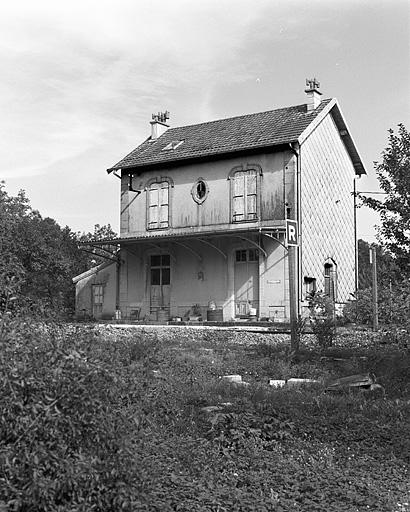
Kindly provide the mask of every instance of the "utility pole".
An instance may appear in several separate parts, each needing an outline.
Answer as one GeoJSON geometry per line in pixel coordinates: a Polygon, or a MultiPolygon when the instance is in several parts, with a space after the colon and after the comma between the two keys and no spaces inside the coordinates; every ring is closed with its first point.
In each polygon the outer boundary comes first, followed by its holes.
{"type": "Polygon", "coordinates": [[[294,220],[287,219],[286,224],[286,237],[288,252],[289,289],[290,320],[291,332],[291,352],[293,357],[297,356],[299,349],[299,336],[297,322],[298,324],[298,292],[297,265],[298,235],[298,223],[294,220]]]}
{"type": "Polygon", "coordinates": [[[299,348],[299,339],[297,329],[297,322],[298,318],[297,311],[297,295],[296,286],[297,282],[296,277],[296,254],[297,248],[289,245],[288,250],[289,281],[289,290],[290,312],[291,340],[291,350],[292,354],[297,355],[299,348]]]}
{"type": "Polygon", "coordinates": [[[376,247],[371,247],[370,250],[370,262],[372,265],[372,291],[373,313],[373,331],[377,331],[379,326],[378,319],[378,294],[377,271],[377,264],[376,247]]]}

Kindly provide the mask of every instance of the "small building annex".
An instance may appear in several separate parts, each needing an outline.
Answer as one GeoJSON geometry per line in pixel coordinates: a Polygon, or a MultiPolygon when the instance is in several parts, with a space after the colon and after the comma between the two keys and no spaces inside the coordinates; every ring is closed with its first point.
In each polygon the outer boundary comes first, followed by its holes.
{"type": "Polygon", "coordinates": [[[366,172],[336,98],[321,100],[318,81],[307,80],[306,103],[280,109],[174,128],[168,127],[168,112],[152,116],[150,137],[107,171],[121,178],[120,237],[99,243],[112,249],[111,260],[76,277],[76,309],[79,316],[85,314],[100,318],[119,318],[161,320],[191,316],[229,321],[237,319],[255,318],[283,321],[289,319],[290,292],[294,290],[298,311],[303,314],[309,292],[321,289],[338,304],[346,303],[355,289],[356,240],[353,184],[354,178],[366,172]],[[292,283],[289,279],[289,259],[285,236],[287,219],[295,220],[299,229],[292,283]]]}

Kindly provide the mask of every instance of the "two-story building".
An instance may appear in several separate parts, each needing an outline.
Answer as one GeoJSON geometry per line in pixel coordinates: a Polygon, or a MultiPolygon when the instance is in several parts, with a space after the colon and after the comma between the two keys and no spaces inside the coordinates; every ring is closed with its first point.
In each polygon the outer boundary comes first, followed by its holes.
{"type": "Polygon", "coordinates": [[[136,319],[166,320],[173,317],[201,316],[203,320],[250,318],[289,319],[290,291],[293,284],[299,311],[303,311],[307,293],[321,289],[339,304],[344,304],[355,290],[355,224],[353,179],[366,172],[336,98],[322,100],[317,81],[307,81],[306,103],[280,109],[174,128],[168,127],[168,112],[152,116],[150,137],[107,171],[121,179],[120,238],[109,241],[118,262],[110,261],[75,278],[77,312],[105,318],[117,317],[136,319]],[[297,220],[299,243],[295,253],[294,283],[289,283],[289,260],[285,237],[286,218],[297,220]]]}

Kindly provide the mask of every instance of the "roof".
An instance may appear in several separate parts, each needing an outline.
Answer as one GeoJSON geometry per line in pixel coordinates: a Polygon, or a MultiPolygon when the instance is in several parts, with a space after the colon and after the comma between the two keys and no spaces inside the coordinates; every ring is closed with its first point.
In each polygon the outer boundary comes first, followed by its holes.
{"type": "Polygon", "coordinates": [[[99,272],[112,265],[116,262],[112,261],[106,261],[108,262],[104,262],[97,266],[93,267],[90,269],[72,278],[72,282],[75,284],[83,279],[91,276],[98,273],[99,272]]]}
{"type": "MultiPolygon", "coordinates": [[[[302,135],[306,138],[306,132],[328,113],[337,103],[335,99],[324,99],[316,109],[308,112],[306,104],[299,105],[258,113],[250,114],[197,124],[179,127],[170,128],[156,140],[152,140],[150,137],[116,164],[106,171],[108,172],[123,169],[134,169],[179,163],[200,159],[214,158],[245,151],[263,149],[299,141],[302,135]],[[176,149],[163,149],[170,145],[176,149]]],[[[358,174],[366,173],[357,152],[353,154],[346,145],[353,162],[354,158],[359,159],[359,165],[363,170],[355,169],[358,174]]],[[[343,128],[347,127],[343,122],[343,128]]]]}

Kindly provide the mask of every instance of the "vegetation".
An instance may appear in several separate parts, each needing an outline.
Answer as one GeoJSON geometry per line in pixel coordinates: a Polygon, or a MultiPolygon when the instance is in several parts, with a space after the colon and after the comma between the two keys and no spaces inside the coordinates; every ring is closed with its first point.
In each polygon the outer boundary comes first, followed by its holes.
{"type": "Polygon", "coordinates": [[[75,293],[72,278],[91,267],[93,258],[98,261],[98,254],[90,255],[78,249],[78,242],[108,238],[116,235],[109,226],[95,226],[94,233],[73,233],[69,227],[61,228],[52,218],[43,218],[38,211],[32,209],[24,192],[20,191],[16,197],[9,196],[5,190],[4,183],[0,181],[0,308],[4,307],[5,293],[11,281],[18,294],[20,305],[30,309],[42,310],[45,314],[51,311],[60,313],[69,312],[73,309],[75,293]]]}
{"type": "Polygon", "coordinates": [[[403,124],[399,124],[397,135],[393,130],[389,130],[389,144],[382,154],[382,162],[374,164],[381,189],[386,193],[385,198],[381,200],[365,196],[360,196],[365,205],[380,213],[381,219],[381,225],[378,232],[380,244],[394,255],[403,275],[410,274],[410,184],[409,176],[410,170],[410,134],[403,124]]]}
{"type": "Polygon", "coordinates": [[[312,337],[306,337],[299,364],[290,364],[285,355],[289,340],[285,335],[260,335],[230,331],[200,331],[192,329],[120,329],[21,322],[7,317],[1,333],[0,370],[0,510],[31,511],[207,511],[365,511],[381,512],[409,510],[410,431],[408,394],[410,387],[408,347],[390,346],[387,351],[377,334],[339,335],[331,352],[317,351],[312,337]],[[364,393],[328,394],[322,384],[309,388],[276,389],[268,386],[268,380],[293,377],[326,379],[365,371],[375,372],[386,389],[387,397],[364,393]],[[239,373],[249,385],[231,385],[219,377],[239,373]]]}
{"type": "MultiPolygon", "coordinates": [[[[33,210],[23,191],[11,198],[0,183],[0,512],[208,511],[213,512],[257,511],[402,512],[410,509],[410,444],[409,261],[409,134],[401,124],[398,137],[391,131],[389,145],[376,169],[387,200],[382,202],[362,197],[365,204],[381,212],[382,223],[378,248],[379,316],[386,328],[377,333],[334,330],[334,305],[320,293],[312,298],[312,335],[304,335],[305,320],[299,319],[297,329],[302,341],[297,360],[290,361],[288,335],[169,328],[125,330],[59,323],[55,320],[72,307],[75,293],[70,279],[101,260],[98,248],[91,255],[78,251],[78,242],[115,237],[110,226],[96,226],[94,233],[78,234],[33,210]],[[375,374],[387,393],[351,391],[331,393],[325,387],[330,379],[358,373],[375,374]],[[320,382],[310,387],[269,387],[269,379],[288,379],[292,377],[315,379],[320,382]],[[246,384],[232,384],[220,377],[240,373],[246,384]]],[[[368,244],[359,241],[359,297],[345,310],[348,321],[371,322],[371,271],[368,261],[368,244]]]]}
{"type": "Polygon", "coordinates": [[[357,300],[348,304],[344,310],[345,319],[350,322],[356,322],[363,325],[371,325],[373,308],[372,297],[372,271],[369,259],[369,252],[371,247],[376,248],[377,262],[378,300],[378,312],[380,324],[389,329],[392,334],[402,331],[407,335],[410,331],[410,318],[408,314],[410,307],[410,280],[401,274],[401,269],[398,264],[397,259],[381,246],[376,244],[371,245],[359,239],[359,287],[357,300]]]}

